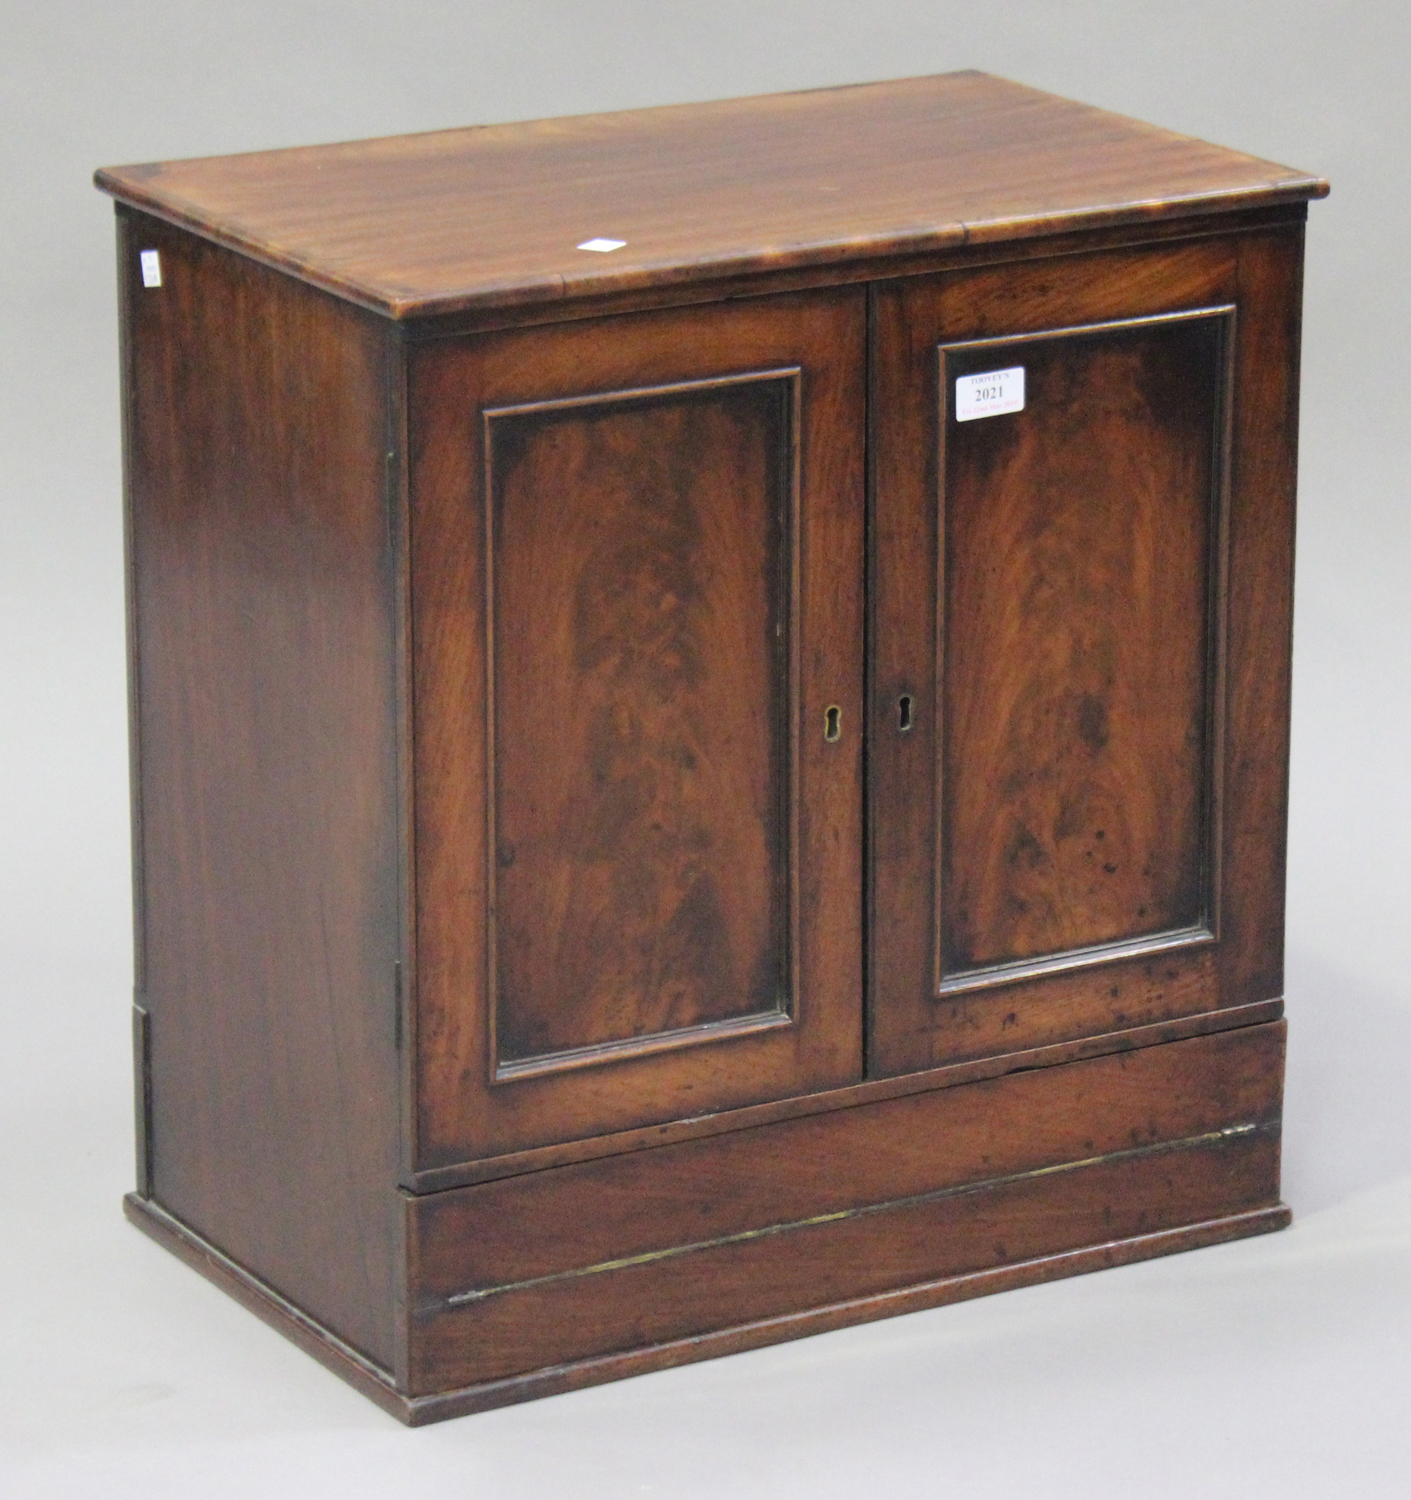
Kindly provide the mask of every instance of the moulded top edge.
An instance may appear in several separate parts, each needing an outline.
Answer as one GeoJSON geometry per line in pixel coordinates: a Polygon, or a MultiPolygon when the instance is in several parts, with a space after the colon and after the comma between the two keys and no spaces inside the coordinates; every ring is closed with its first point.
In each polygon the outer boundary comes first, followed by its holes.
{"type": "Polygon", "coordinates": [[[969,72],[875,84],[106,169],[94,177],[99,187],[125,202],[393,318],[409,318],[635,291],[1148,220],[1166,219],[1322,197],[1329,187],[1317,177],[980,73],[969,72]]]}

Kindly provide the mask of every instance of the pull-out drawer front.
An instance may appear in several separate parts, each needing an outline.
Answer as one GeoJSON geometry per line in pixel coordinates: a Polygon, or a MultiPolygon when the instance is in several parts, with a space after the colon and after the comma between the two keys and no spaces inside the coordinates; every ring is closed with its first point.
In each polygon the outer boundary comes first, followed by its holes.
{"type": "Polygon", "coordinates": [[[416,1394],[500,1381],[584,1359],[644,1350],[728,1329],[860,1303],[845,1322],[884,1313],[886,1294],[925,1284],[1007,1270],[1036,1260],[1276,1206],[1284,1024],[1277,1022],[885,1101],[408,1200],[411,1381],[416,1394]]]}

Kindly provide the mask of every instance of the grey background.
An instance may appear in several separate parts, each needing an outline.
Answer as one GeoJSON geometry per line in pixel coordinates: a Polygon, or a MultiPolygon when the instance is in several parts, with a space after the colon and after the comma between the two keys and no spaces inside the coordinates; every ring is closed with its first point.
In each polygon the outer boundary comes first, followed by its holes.
{"type": "Polygon", "coordinates": [[[17,1496],[642,1496],[1404,1496],[1411,1424],[1411,1003],[1407,994],[1407,595],[1408,304],[1406,179],[1411,10],[1406,4],[918,0],[608,0],[512,5],[421,0],[245,0],[229,4],[0,2],[0,611],[0,1157],[0,1489],[17,1496]],[[1311,210],[1306,305],[1287,995],[1291,1026],[1284,1192],[1299,1217],[1288,1233],[944,1309],[408,1433],[127,1226],[117,1204],[131,1180],[128,1002],[130,947],[113,255],[110,205],[87,185],[94,166],[903,76],[972,65],[1328,176],[1335,195],[1311,210]]]}

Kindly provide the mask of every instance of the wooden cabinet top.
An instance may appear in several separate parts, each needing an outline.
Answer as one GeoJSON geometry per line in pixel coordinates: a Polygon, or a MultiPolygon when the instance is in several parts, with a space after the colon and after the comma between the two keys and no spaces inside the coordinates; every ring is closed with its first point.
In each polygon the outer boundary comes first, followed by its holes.
{"type": "Polygon", "coordinates": [[[102,169],[95,181],[113,196],[395,319],[543,303],[951,249],[966,245],[1304,200],[1325,195],[1328,185],[1316,177],[974,71],[842,88],[400,136],[341,144],[102,169]],[[624,242],[607,252],[581,248],[592,239],[624,242]]]}

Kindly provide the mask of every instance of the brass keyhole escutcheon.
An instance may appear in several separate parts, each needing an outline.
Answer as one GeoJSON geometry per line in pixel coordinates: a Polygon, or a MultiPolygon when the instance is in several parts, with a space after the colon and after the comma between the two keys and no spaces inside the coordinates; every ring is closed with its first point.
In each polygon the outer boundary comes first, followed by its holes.
{"type": "Polygon", "coordinates": [[[831,743],[835,742],[840,738],[841,730],[841,709],[835,705],[829,705],[825,711],[825,722],[824,735],[825,741],[831,743]]]}

